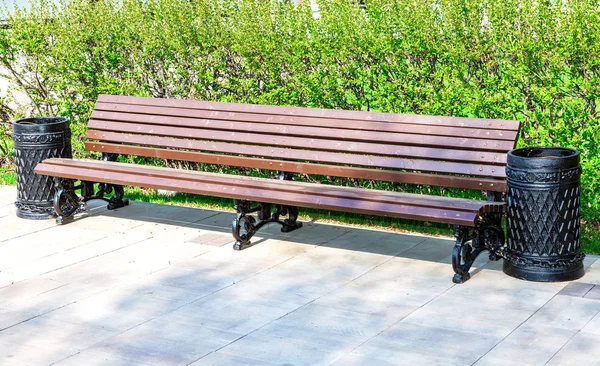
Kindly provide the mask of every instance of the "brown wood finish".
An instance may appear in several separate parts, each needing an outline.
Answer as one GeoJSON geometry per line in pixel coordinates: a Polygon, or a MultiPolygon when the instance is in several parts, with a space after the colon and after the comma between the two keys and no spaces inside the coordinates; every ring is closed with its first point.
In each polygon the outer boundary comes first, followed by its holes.
{"type": "Polygon", "coordinates": [[[180,192],[271,203],[290,205],[320,209],[325,209],[425,221],[433,221],[457,225],[474,226],[478,215],[472,212],[456,211],[449,209],[439,209],[388,203],[357,199],[324,196],[301,193],[272,191],[261,188],[250,188],[243,186],[216,184],[200,181],[183,180],[136,174],[125,171],[118,172],[98,170],[87,168],[40,163],[34,170],[39,174],[89,181],[93,181],[123,185],[131,185],[149,188],[175,190],[180,192]]]}
{"type": "Polygon", "coordinates": [[[370,169],[333,165],[308,163],[227,155],[185,151],[107,143],[85,142],[85,150],[92,151],[130,155],[143,156],[157,158],[231,166],[290,172],[313,175],[323,175],[352,178],[434,186],[502,192],[506,191],[506,182],[502,180],[464,177],[374,169],[370,169]]]}
{"type": "MultiPolygon", "coordinates": [[[[476,138],[452,137],[424,134],[413,134],[395,133],[387,139],[392,139],[394,143],[422,146],[444,146],[447,148],[454,148],[458,149],[471,148],[488,151],[501,151],[506,152],[513,148],[513,141],[508,140],[487,140],[476,138]]],[[[115,130],[113,128],[119,128],[120,123],[116,121],[100,120],[91,119],[88,124],[90,128],[115,130]],[[116,126],[111,129],[111,125],[116,126]]],[[[152,107],[142,106],[114,105],[114,108],[124,109],[137,114],[149,113],[156,108],[152,107]]],[[[311,135],[312,138],[335,137],[332,133],[322,134],[315,133],[311,135]]],[[[344,140],[343,134],[352,135],[352,131],[342,129],[339,132],[342,137],[338,137],[337,140],[344,140]]],[[[170,126],[168,127],[163,124],[151,126],[154,131],[162,131],[161,127],[166,128],[173,128],[170,126]]],[[[271,135],[273,128],[268,126],[262,126],[262,132],[271,135]]],[[[186,110],[173,110],[172,114],[180,117],[186,110]]],[[[201,122],[193,129],[199,131],[204,129],[201,122]]],[[[211,130],[217,136],[229,136],[218,133],[226,131],[211,130]]],[[[151,124],[147,120],[145,124],[151,124]]],[[[135,126],[141,126],[137,122],[135,126]]],[[[264,138],[258,141],[263,141],[267,138],[264,138]]],[[[379,139],[373,138],[370,141],[379,139]]],[[[304,127],[305,130],[310,127],[304,127]]],[[[386,136],[390,134],[385,133],[386,136]]]]}
{"type": "Polygon", "coordinates": [[[157,124],[169,124],[187,126],[199,126],[219,128],[227,122],[250,123],[255,126],[259,125],[285,127],[306,127],[342,130],[347,132],[360,131],[370,131],[392,133],[406,133],[410,134],[448,136],[456,137],[514,141],[517,132],[509,130],[490,130],[478,128],[450,127],[430,125],[407,124],[336,119],[323,119],[311,117],[296,117],[256,114],[224,112],[205,110],[196,110],[192,111],[178,109],[160,108],[114,104],[98,103],[90,118],[99,120],[103,120],[157,124]]]}
{"type": "Polygon", "coordinates": [[[88,130],[86,134],[87,138],[105,141],[152,146],[159,146],[172,148],[227,153],[242,155],[269,157],[301,161],[308,161],[397,169],[413,170],[501,178],[505,177],[504,166],[458,163],[454,162],[423,160],[382,156],[373,156],[353,154],[346,154],[338,152],[317,151],[283,148],[277,148],[247,144],[240,144],[222,143],[203,140],[189,140],[171,137],[131,134],[125,134],[114,132],[107,132],[92,130],[88,130]]]}
{"type": "Polygon", "coordinates": [[[337,139],[333,130],[328,133],[330,136],[322,135],[318,138],[312,137],[283,136],[273,135],[266,132],[257,132],[250,129],[242,129],[234,131],[217,131],[209,129],[186,127],[182,128],[173,126],[157,125],[148,125],[132,123],[90,120],[88,124],[88,128],[97,130],[177,137],[188,139],[212,140],[225,142],[236,143],[242,142],[260,145],[274,145],[280,147],[292,147],[328,151],[339,151],[343,152],[411,157],[417,157],[425,159],[481,163],[486,164],[506,164],[506,153],[468,150],[455,150],[437,147],[401,146],[384,143],[384,139],[379,139],[369,136],[367,132],[360,132],[366,136],[360,137],[369,143],[348,141],[341,138],[337,139]],[[248,130],[253,132],[247,134],[248,130]]]}
{"type": "Polygon", "coordinates": [[[204,109],[216,111],[239,112],[259,113],[273,115],[318,117],[327,119],[334,118],[364,121],[371,121],[428,125],[464,127],[470,127],[497,130],[511,130],[515,131],[519,129],[519,121],[485,119],[416,115],[355,111],[335,110],[311,108],[273,106],[199,101],[168,99],[147,98],[126,96],[100,95],[97,103],[132,104],[150,106],[173,107],[181,109],[204,109]]]}
{"type": "Polygon", "coordinates": [[[206,182],[225,185],[233,185],[257,189],[266,189],[270,191],[288,192],[372,201],[413,206],[437,208],[448,208],[453,210],[480,213],[487,212],[502,212],[505,205],[501,203],[463,199],[384,191],[327,185],[319,185],[301,182],[275,180],[259,178],[227,175],[167,168],[162,168],[121,163],[90,160],[48,159],[43,163],[51,165],[85,168],[94,170],[118,173],[125,171],[132,174],[175,179],[185,181],[206,182]]]}

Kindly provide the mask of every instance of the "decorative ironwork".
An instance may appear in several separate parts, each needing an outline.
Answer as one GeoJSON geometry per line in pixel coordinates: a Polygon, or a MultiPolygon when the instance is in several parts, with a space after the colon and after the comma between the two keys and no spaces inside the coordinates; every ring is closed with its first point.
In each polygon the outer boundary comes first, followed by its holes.
{"type": "MultiPolygon", "coordinates": [[[[95,192],[95,182],[81,181],[79,185],[75,185],[75,181],[70,179],[55,178],[57,189],[54,199],[54,210],[58,216],[56,220],[58,224],[63,224],[71,221],[74,215],[87,209],[87,202],[94,199],[102,200],[108,203],[107,208],[109,210],[125,207],[129,204],[128,200],[124,198],[124,186],[104,183],[98,183],[98,188],[95,192]],[[80,190],[81,197],[78,197],[75,191],[80,190]],[[112,194],[110,198],[105,197],[112,194]]],[[[109,161],[116,161],[118,155],[103,153],[102,160],[109,161]]]]}
{"type": "Polygon", "coordinates": [[[580,247],[580,191],[579,180],[581,173],[579,162],[579,155],[575,150],[559,148],[526,148],[511,151],[508,158],[507,173],[507,232],[508,236],[507,245],[504,255],[504,272],[518,278],[537,281],[552,281],[573,280],[584,275],[583,262],[584,255],[580,247]]]}
{"type": "Polygon", "coordinates": [[[453,278],[453,282],[458,284],[463,283],[470,278],[469,270],[480,253],[486,250],[489,252],[489,260],[496,261],[502,258],[502,248],[505,242],[505,237],[503,229],[501,225],[502,219],[502,214],[487,214],[482,217],[474,228],[455,225],[455,233],[456,243],[453,251],[452,260],[453,268],[456,274],[453,278]]]}
{"type": "MultiPolygon", "coordinates": [[[[234,200],[234,207],[237,212],[236,217],[233,221],[232,226],[232,233],[236,241],[233,247],[236,250],[243,250],[251,245],[250,239],[256,234],[260,228],[269,223],[277,223],[281,225],[281,232],[290,232],[302,227],[302,223],[297,221],[298,213],[298,208],[294,206],[290,206],[266,203],[259,203],[254,208],[249,201],[243,200],[234,200]],[[251,214],[257,213],[258,222],[251,214]],[[281,216],[287,216],[287,219],[281,220],[281,216]]],[[[283,180],[291,180],[293,177],[293,173],[283,172],[278,172],[278,179],[283,180]]]]}
{"type": "Polygon", "coordinates": [[[72,221],[74,215],[87,209],[87,204],[77,196],[75,192],[76,188],[74,180],[55,177],[56,191],[53,202],[53,207],[57,216],[56,220],[57,224],[64,224],[72,221]]]}
{"type": "MultiPolygon", "coordinates": [[[[474,228],[455,225],[455,233],[456,243],[453,251],[452,260],[453,268],[456,274],[453,278],[453,282],[458,284],[463,283],[470,278],[469,270],[480,253],[486,250],[489,252],[489,260],[496,261],[503,257],[503,248],[505,241],[505,235],[502,226],[503,213],[487,213],[480,217],[477,224],[474,228]]],[[[487,201],[502,201],[502,192],[487,192],[487,201]]]]}
{"type": "Polygon", "coordinates": [[[19,120],[14,123],[12,137],[14,142],[17,191],[17,199],[15,203],[18,217],[30,219],[46,219],[54,217],[53,198],[56,191],[52,177],[44,175],[38,175],[34,171],[37,164],[49,158],[55,158],[62,157],[71,158],[71,146],[70,141],[71,135],[68,125],[68,119],[60,117],[38,117],[19,120]]]}

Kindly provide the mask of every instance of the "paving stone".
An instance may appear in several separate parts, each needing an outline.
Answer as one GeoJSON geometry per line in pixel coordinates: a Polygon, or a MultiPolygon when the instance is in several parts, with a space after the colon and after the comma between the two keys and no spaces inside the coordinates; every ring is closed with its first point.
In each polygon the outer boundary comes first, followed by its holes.
{"type": "MultiPolygon", "coordinates": [[[[484,254],[478,260],[477,275],[464,285],[453,285],[450,258],[454,240],[376,231],[353,227],[306,222],[302,229],[282,234],[278,225],[270,225],[256,237],[254,247],[238,252],[220,243],[232,242],[230,227],[234,213],[133,202],[130,207],[108,212],[103,201],[89,202],[90,211],[64,227],[14,218],[14,212],[4,217],[1,210],[14,210],[12,203],[1,201],[15,193],[14,187],[0,188],[0,269],[0,281],[7,285],[0,290],[0,364],[117,365],[157,364],[232,365],[308,364],[363,365],[441,364],[448,365],[511,365],[543,363],[568,336],[580,330],[551,361],[560,364],[582,348],[588,356],[575,357],[577,365],[595,361],[600,329],[600,301],[593,299],[595,286],[582,299],[558,294],[568,283],[537,283],[516,280],[501,273],[501,262],[489,262],[484,254]],[[6,231],[18,236],[6,242],[6,231]]],[[[596,283],[595,277],[600,271],[597,256],[586,257],[587,275],[577,283],[596,283]]]]}
{"type": "Polygon", "coordinates": [[[600,335],[600,312],[599,312],[586,324],[582,330],[584,332],[592,333],[598,335],[600,335]]]}
{"type": "Polygon", "coordinates": [[[55,270],[60,269],[109,253],[116,251],[129,245],[147,239],[146,235],[135,234],[131,233],[125,233],[121,234],[117,234],[93,242],[60,252],[51,254],[39,259],[34,260],[28,263],[5,270],[0,273],[0,286],[9,284],[27,279],[32,277],[49,273],[55,270]]]}
{"type": "MultiPolygon", "coordinates": [[[[342,357],[330,365],[333,366],[394,366],[399,365],[398,361],[390,361],[390,362],[378,359],[360,356],[355,354],[349,354],[342,357]]],[[[423,358],[419,358],[417,362],[412,364],[418,364],[427,361],[423,358]]],[[[441,364],[448,364],[441,360],[437,359],[441,364]]],[[[413,362],[416,360],[406,360],[409,362],[413,362]]],[[[404,360],[402,357],[401,365],[404,360]]]]}
{"type": "Polygon", "coordinates": [[[503,338],[479,333],[466,332],[444,328],[425,326],[408,323],[402,321],[388,330],[355,349],[351,354],[363,357],[376,359],[399,365],[433,364],[456,365],[463,365],[472,364],[485,354],[503,338]]]}
{"type": "Polygon", "coordinates": [[[462,298],[465,303],[470,303],[475,302],[488,307],[498,307],[503,309],[526,310],[534,311],[542,307],[564,288],[565,283],[538,283],[518,280],[505,275],[501,272],[494,271],[482,270],[479,274],[470,279],[467,286],[458,285],[453,287],[448,291],[448,295],[456,296],[462,298]]]}
{"type": "Polygon", "coordinates": [[[30,342],[22,343],[0,342],[0,365],[5,366],[44,365],[49,365],[75,354],[77,350],[69,348],[66,344],[59,347],[54,347],[44,346],[30,342]]]}
{"type": "Polygon", "coordinates": [[[69,349],[82,350],[92,345],[117,334],[117,330],[104,327],[97,327],[93,326],[79,325],[53,320],[48,317],[41,316],[1,331],[0,332],[0,343],[7,342],[17,344],[32,344],[58,348],[68,345],[69,349]]]}
{"type": "Polygon", "coordinates": [[[582,329],[600,310],[600,302],[583,298],[568,296],[558,295],[549,302],[532,316],[527,322],[528,325],[537,326],[549,326],[564,329],[577,331],[582,329]]]}
{"type": "Polygon", "coordinates": [[[207,245],[220,247],[228,244],[232,244],[236,241],[231,235],[227,235],[219,233],[204,233],[187,241],[187,243],[197,243],[203,245],[207,245]]]}
{"type": "Polygon", "coordinates": [[[454,294],[449,291],[407,316],[403,321],[418,325],[448,329],[465,332],[470,332],[503,338],[522,323],[526,321],[537,309],[533,308],[522,308],[496,307],[492,301],[488,302],[484,296],[477,298],[468,298],[454,294]]]}
{"type": "Polygon", "coordinates": [[[29,298],[16,298],[5,304],[3,309],[0,309],[0,329],[7,328],[36,317],[50,312],[105,290],[105,286],[111,285],[104,283],[102,287],[95,287],[85,284],[71,283],[29,298]]]}
{"type": "Polygon", "coordinates": [[[235,333],[215,330],[194,323],[184,322],[173,322],[173,319],[158,318],[131,329],[89,348],[90,351],[112,354],[117,354],[122,358],[129,359],[145,363],[160,365],[187,365],[243,336],[235,333]]]}
{"type": "Polygon", "coordinates": [[[55,224],[54,220],[38,220],[34,221],[30,220],[22,219],[12,215],[8,215],[0,218],[0,228],[2,229],[0,232],[0,244],[7,241],[21,236],[48,229],[56,225],[55,224]],[[31,223],[35,221],[35,225],[31,223]]]}
{"type": "MultiPolygon", "coordinates": [[[[315,304],[356,312],[383,316],[396,321],[408,315],[453,286],[452,282],[442,276],[435,278],[409,275],[410,268],[415,266],[412,259],[396,258],[368,272],[354,280],[316,300],[315,304]]],[[[443,267],[443,265],[426,262],[421,262],[425,267],[432,266],[431,270],[435,271],[435,267],[443,267]]]]}
{"type": "Polygon", "coordinates": [[[580,282],[589,283],[596,285],[600,285],[600,261],[595,257],[587,258],[591,256],[586,256],[584,263],[585,264],[592,262],[587,269],[585,275],[581,278],[576,281],[580,282]]]}
{"type": "Polygon", "coordinates": [[[236,341],[221,349],[218,353],[227,354],[248,358],[269,363],[300,366],[329,365],[349,351],[348,349],[336,348],[332,348],[326,351],[321,348],[309,344],[296,342],[291,340],[256,336],[251,334],[236,341]]]}
{"type": "Polygon", "coordinates": [[[114,366],[138,366],[151,365],[146,363],[142,363],[137,360],[133,360],[124,358],[119,355],[118,352],[96,352],[88,350],[85,350],[60,361],[55,364],[57,366],[103,366],[107,365],[114,366]]]}
{"type": "Polygon", "coordinates": [[[175,322],[199,324],[203,326],[220,330],[242,334],[247,334],[291,312],[297,308],[295,305],[273,299],[266,298],[258,301],[247,301],[217,293],[180,308],[160,318],[162,319],[175,322]]]}
{"type": "Polygon", "coordinates": [[[129,292],[116,289],[111,289],[89,297],[56,310],[47,315],[53,319],[77,324],[81,324],[99,327],[103,326],[123,331],[171,311],[181,306],[185,305],[185,301],[178,301],[162,299],[148,295],[133,295],[129,292]]]}
{"type": "Polygon", "coordinates": [[[596,300],[600,300],[600,285],[594,285],[594,287],[586,294],[585,294],[584,298],[589,299],[596,300]]]}
{"type": "Polygon", "coordinates": [[[584,332],[578,332],[548,363],[548,365],[581,366],[596,366],[600,365],[600,347],[597,346],[600,344],[600,335],[584,332]]]}
{"type": "Polygon", "coordinates": [[[308,255],[322,248],[318,247],[284,262],[266,271],[260,273],[240,283],[236,284],[235,289],[229,288],[222,291],[232,296],[246,299],[277,298],[298,305],[303,305],[345,284],[355,278],[365,273],[383,261],[388,260],[380,255],[353,255],[361,257],[354,262],[350,253],[343,254],[343,250],[330,248],[322,250],[318,255],[308,255]],[[332,250],[338,252],[333,254],[332,250]]]}
{"type": "Polygon", "coordinates": [[[544,365],[577,333],[574,331],[551,327],[523,325],[517,329],[485,355],[486,361],[481,364],[488,364],[493,363],[491,359],[500,360],[509,360],[528,365],[544,365]]]}
{"type": "MultiPolygon", "coordinates": [[[[282,233],[278,234],[278,239],[281,240],[293,242],[298,244],[319,245],[323,245],[348,233],[355,229],[349,226],[337,225],[331,225],[326,223],[316,222],[303,222],[303,228],[287,233],[282,233]]],[[[273,226],[276,230],[280,230],[275,226],[273,226]]]]}
{"type": "Polygon", "coordinates": [[[267,366],[282,365],[279,363],[273,363],[262,361],[254,360],[249,358],[238,356],[221,353],[217,351],[208,355],[193,363],[189,366],[228,366],[232,365],[241,366],[267,366]]]}
{"type": "Polygon", "coordinates": [[[106,216],[128,219],[135,219],[143,222],[169,224],[173,226],[179,226],[199,221],[221,213],[220,211],[215,211],[203,209],[163,204],[159,205],[144,202],[130,201],[130,205],[120,209],[106,212],[106,216]]]}
{"type": "Polygon", "coordinates": [[[295,342],[304,343],[320,348],[325,351],[332,349],[339,349],[354,348],[388,328],[394,321],[381,316],[352,312],[310,304],[294,311],[276,320],[253,333],[253,335],[279,339],[283,340],[287,339],[295,342]]]}
{"type": "Polygon", "coordinates": [[[325,306],[337,309],[341,311],[351,311],[364,314],[378,315],[395,321],[399,320],[413,312],[438,295],[436,293],[428,291],[422,291],[410,288],[396,287],[397,283],[369,282],[355,280],[346,285],[331,292],[317,299],[314,303],[318,305],[325,306]]]}
{"type": "Polygon", "coordinates": [[[486,355],[479,360],[473,365],[476,366],[525,366],[529,364],[519,362],[515,360],[500,359],[496,358],[490,357],[486,355]]]}
{"type": "Polygon", "coordinates": [[[57,281],[40,277],[36,277],[24,281],[0,288],[0,307],[4,306],[8,303],[30,298],[40,294],[57,288],[65,285],[64,283],[57,281]]]}
{"type": "Polygon", "coordinates": [[[578,297],[584,297],[595,285],[581,282],[571,282],[560,291],[559,294],[562,295],[578,297]]]}
{"type": "Polygon", "coordinates": [[[439,238],[429,238],[410,249],[402,253],[401,257],[433,262],[438,262],[443,260],[453,253],[452,252],[455,242],[451,240],[439,238]]]}

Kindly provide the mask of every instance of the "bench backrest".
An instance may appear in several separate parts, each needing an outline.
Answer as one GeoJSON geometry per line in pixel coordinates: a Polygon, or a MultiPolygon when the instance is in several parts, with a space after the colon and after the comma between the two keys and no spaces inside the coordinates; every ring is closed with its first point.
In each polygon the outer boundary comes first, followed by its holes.
{"type": "Polygon", "coordinates": [[[86,150],[169,159],[310,174],[495,191],[505,191],[505,168],[507,152],[515,146],[519,128],[519,121],[427,116],[228,103],[101,95],[98,99],[88,124],[86,150]]]}

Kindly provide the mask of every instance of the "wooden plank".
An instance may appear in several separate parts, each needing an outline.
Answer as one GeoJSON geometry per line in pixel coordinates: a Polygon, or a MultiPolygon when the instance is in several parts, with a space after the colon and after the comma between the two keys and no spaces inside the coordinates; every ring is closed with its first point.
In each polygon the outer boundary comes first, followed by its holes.
{"type": "MultiPolygon", "coordinates": [[[[111,116],[117,119],[97,119],[93,118],[89,121],[120,122],[142,124],[152,126],[168,126],[190,128],[201,130],[212,130],[259,133],[265,139],[270,135],[278,135],[335,140],[346,140],[380,144],[403,144],[403,139],[400,134],[384,132],[355,130],[343,130],[332,128],[296,126],[225,121],[205,120],[199,120],[184,118],[151,116],[138,114],[127,114],[111,113],[111,116]]],[[[486,162],[498,164],[506,163],[506,152],[495,152],[466,150],[450,150],[447,146],[434,148],[432,147],[424,148],[417,146],[405,146],[406,151],[424,154],[423,157],[439,158],[450,155],[460,157],[454,160],[463,161],[486,162]],[[442,150],[447,153],[439,152],[442,150]]],[[[484,140],[492,144],[494,140],[484,140]]]]}
{"type": "Polygon", "coordinates": [[[184,180],[208,182],[218,184],[238,185],[256,189],[262,189],[272,191],[285,191],[297,193],[364,200],[387,203],[436,208],[446,208],[454,210],[480,213],[485,208],[490,212],[503,212],[504,203],[492,203],[485,201],[434,196],[348,187],[300,182],[288,181],[283,182],[276,180],[251,177],[227,175],[186,170],[101,161],[95,160],[51,159],[47,159],[43,163],[54,165],[69,166],[114,172],[126,172],[143,175],[184,180]]]}
{"type": "Polygon", "coordinates": [[[42,163],[35,168],[36,173],[40,174],[80,180],[135,186],[158,189],[174,190],[180,192],[228,198],[234,198],[259,202],[299,206],[318,209],[333,210],[393,217],[425,221],[431,221],[459,225],[474,226],[477,214],[469,212],[436,209],[360,200],[338,198],[297,193],[273,191],[228,185],[178,180],[170,178],[152,177],[124,172],[117,172],[96,171],[86,168],[60,166],[42,163]]]}
{"type": "Polygon", "coordinates": [[[296,162],[225,155],[154,148],[106,143],[85,142],[86,150],[166,159],[222,165],[291,172],[303,174],[332,176],[412,184],[417,184],[435,186],[503,192],[506,190],[506,180],[501,180],[450,176],[375,169],[370,169],[333,165],[296,162]]]}
{"type": "MultiPolygon", "coordinates": [[[[314,138],[300,137],[262,133],[227,131],[194,128],[166,126],[95,120],[89,120],[88,129],[107,131],[126,132],[149,135],[177,137],[191,139],[218,141],[233,143],[246,143],[254,145],[259,145],[285,147],[292,147],[306,149],[355,153],[401,156],[445,160],[481,162],[483,160],[488,163],[501,164],[505,163],[501,158],[507,154],[486,154],[480,151],[472,151],[479,146],[471,146],[467,143],[458,150],[443,148],[397,145],[351,141],[345,141],[333,138],[314,138]]],[[[486,145],[488,140],[478,140],[476,145],[486,145]]],[[[414,144],[432,146],[425,143],[421,144],[415,140],[414,144]]],[[[443,141],[449,138],[438,138],[443,141]]],[[[486,148],[491,149],[490,144],[486,148]]],[[[430,138],[435,136],[424,136],[430,138]]],[[[513,142],[502,142],[511,144],[513,142]]]]}
{"type": "MultiPolygon", "coordinates": [[[[506,152],[513,148],[513,140],[485,140],[474,138],[466,138],[426,135],[394,133],[393,137],[395,143],[399,143],[411,145],[440,147],[463,149],[474,149],[490,151],[499,151],[506,152]]],[[[114,130],[115,126],[125,123],[115,121],[99,120],[91,119],[88,123],[88,127],[105,130],[109,129],[114,130]]],[[[127,106],[114,105],[114,108],[125,109],[129,112],[142,113],[148,113],[157,108],[144,106],[127,106]]],[[[231,133],[230,134],[215,130],[210,133],[223,139],[227,140],[232,138],[231,133]]],[[[156,131],[164,131],[173,128],[169,126],[153,125],[152,129],[156,131]]],[[[174,109],[173,113],[177,115],[184,114],[185,110],[179,109],[174,109]]],[[[185,128],[187,134],[194,134],[193,128],[185,128]]],[[[260,143],[260,137],[264,134],[257,134],[259,138],[255,138],[256,143],[260,143]]],[[[269,128],[264,128],[265,132],[269,134],[269,128]]],[[[341,130],[340,133],[347,133],[348,130],[341,130]]],[[[195,134],[202,133],[196,130],[195,134]]],[[[304,144],[307,142],[298,142],[304,144]]]]}
{"type": "Polygon", "coordinates": [[[352,120],[387,122],[398,123],[407,123],[429,125],[482,128],[499,130],[519,130],[519,121],[488,119],[416,115],[372,112],[338,110],[294,107],[289,107],[245,104],[168,99],[164,99],[122,96],[100,95],[97,102],[144,105],[151,106],[172,107],[186,109],[205,109],[209,110],[256,113],[292,116],[304,116],[324,118],[336,118],[352,120]]]}
{"type": "Polygon", "coordinates": [[[230,123],[236,122],[241,128],[243,122],[252,123],[244,125],[253,127],[246,129],[258,128],[262,125],[282,127],[286,126],[295,126],[332,129],[336,131],[371,131],[383,133],[401,133],[446,136],[495,140],[503,140],[514,141],[517,135],[517,131],[437,126],[349,120],[337,119],[325,119],[309,117],[300,117],[227,112],[206,110],[187,110],[163,108],[159,109],[161,114],[152,114],[152,110],[145,106],[125,106],[117,104],[98,103],[90,118],[100,120],[108,120],[130,122],[138,122],[156,124],[165,124],[190,127],[203,126],[209,128],[221,128],[225,122],[230,123]],[[127,112],[111,112],[111,110],[122,110],[127,108],[127,112]]]}
{"type": "Polygon", "coordinates": [[[88,130],[86,134],[86,138],[111,142],[124,142],[128,144],[134,144],[204,151],[209,151],[251,156],[259,156],[300,161],[306,161],[332,163],[336,164],[353,165],[432,172],[501,178],[505,177],[504,166],[477,164],[468,164],[452,162],[411,159],[381,156],[367,156],[363,155],[323,151],[277,148],[262,146],[223,143],[199,140],[189,140],[171,137],[144,135],[88,130]]]}

